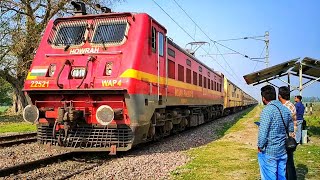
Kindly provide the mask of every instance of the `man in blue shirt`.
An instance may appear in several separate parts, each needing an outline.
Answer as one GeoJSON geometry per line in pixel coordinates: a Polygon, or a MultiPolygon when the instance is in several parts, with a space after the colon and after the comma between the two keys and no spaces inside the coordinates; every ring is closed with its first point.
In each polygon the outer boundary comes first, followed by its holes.
{"type": "Polygon", "coordinates": [[[296,138],[296,142],[299,143],[301,142],[302,130],[302,124],[304,120],[303,116],[304,114],[305,108],[301,101],[302,100],[302,96],[298,95],[299,96],[295,96],[295,100],[296,104],[295,105],[296,109],[297,125],[298,129],[297,127],[296,138]]]}
{"type": "Polygon", "coordinates": [[[263,180],[286,180],[285,173],[286,169],[287,153],[285,148],[285,144],[286,134],[285,126],[288,128],[289,132],[293,132],[294,130],[293,122],[290,111],[285,106],[284,107],[280,101],[276,100],[276,92],[274,86],[267,85],[261,88],[262,101],[266,106],[262,111],[260,117],[260,122],[258,138],[258,159],[260,168],[261,178],[263,180]]]}

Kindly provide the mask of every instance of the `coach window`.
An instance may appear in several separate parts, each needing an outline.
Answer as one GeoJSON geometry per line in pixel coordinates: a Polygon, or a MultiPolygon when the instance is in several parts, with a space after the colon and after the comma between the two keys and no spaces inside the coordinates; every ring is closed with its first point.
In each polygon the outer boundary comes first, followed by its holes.
{"type": "Polygon", "coordinates": [[[187,68],[186,69],[186,82],[191,84],[191,70],[187,68]]]}
{"type": "Polygon", "coordinates": [[[162,56],[164,55],[164,38],[163,34],[159,32],[158,35],[159,49],[159,55],[162,56]]]}
{"type": "Polygon", "coordinates": [[[153,26],[152,28],[152,51],[155,52],[156,52],[156,30],[153,26]]]}
{"type": "Polygon", "coordinates": [[[213,80],[211,80],[211,90],[214,90],[213,85],[214,85],[213,80]]]}
{"type": "Polygon", "coordinates": [[[175,62],[170,60],[168,60],[168,77],[172,79],[175,79],[175,62]]]}
{"type": "Polygon", "coordinates": [[[210,79],[208,77],[208,88],[209,90],[211,85],[210,84],[210,79]]]}
{"type": "Polygon", "coordinates": [[[214,89],[216,92],[217,88],[217,84],[218,83],[214,82],[214,89]]]}
{"type": "Polygon", "coordinates": [[[203,86],[202,81],[202,76],[203,75],[199,74],[199,86],[202,87],[203,86]]]}
{"type": "Polygon", "coordinates": [[[178,64],[178,80],[184,82],[184,67],[182,65],[178,64]]]}
{"type": "Polygon", "coordinates": [[[208,78],[204,77],[204,88],[207,88],[207,79],[208,78]]]}
{"type": "Polygon", "coordinates": [[[197,79],[197,73],[193,71],[193,83],[194,85],[198,85],[197,82],[198,84],[197,79]]]}

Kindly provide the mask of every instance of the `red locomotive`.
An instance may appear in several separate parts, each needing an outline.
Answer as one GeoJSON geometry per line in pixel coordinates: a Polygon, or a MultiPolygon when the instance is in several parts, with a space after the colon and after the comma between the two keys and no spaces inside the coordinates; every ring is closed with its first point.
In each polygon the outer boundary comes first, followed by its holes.
{"type": "Polygon", "coordinates": [[[214,71],[166,37],[167,30],[153,18],[144,13],[115,13],[107,12],[97,15],[86,15],[81,3],[74,3],[74,5],[81,7],[75,16],[57,19],[48,23],[40,44],[25,82],[24,91],[30,98],[29,104],[24,110],[24,119],[37,124],[39,143],[60,146],[74,150],[97,151],[128,151],[133,145],[161,138],[174,132],[178,132],[190,127],[198,125],[234,111],[256,104],[257,101],[245,93],[228,80],[223,74],[214,71]]]}

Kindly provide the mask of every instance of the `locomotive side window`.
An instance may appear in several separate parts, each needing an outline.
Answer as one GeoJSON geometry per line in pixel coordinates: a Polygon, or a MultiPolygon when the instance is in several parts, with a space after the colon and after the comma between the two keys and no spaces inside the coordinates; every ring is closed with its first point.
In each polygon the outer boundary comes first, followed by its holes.
{"type": "Polygon", "coordinates": [[[191,70],[187,68],[186,71],[186,82],[191,84],[191,70]]]}
{"type": "Polygon", "coordinates": [[[172,79],[175,79],[175,62],[170,60],[168,60],[168,77],[172,79]]]}
{"type": "Polygon", "coordinates": [[[118,44],[122,43],[125,37],[126,32],[127,28],[127,24],[126,22],[118,21],[120,22],[114,21],[100,21],[102,22],[98,22],[94,31],[94,34],[91,42],[94,43],[99,44],[104,43],[102,44],[109,43],[113,43],[118,44]]]}
{"type": "Polygon", "coordinates": [[[211,85],[210,84],[210,79],[208,77],[208,88],[209,90],[211,85]]]}
{"type": "Polygon", "coordinates": [[[178,67],[178,80],[184,82],[184,67],[183,66],[179,64],[178,67]]]}
{"type": "Polygon", "coordinates": [[[188,59],[186,59],[186,64],[191,67],[191,61],[188,59]]]}
{"type": "Polygon", "coordinates": [[[159,45],[159,55],[162,56],[164,55],[164,38],[163,34],[159,32],[158,35],[158,37],[159,41],[158,39],[159,45]]]}
{"type": "Polygon", "coordinates": [[[211,80],[211,90],[214,90],[213,85],[214,85],[213,80],[211,80]]]}
{"type": "Polygon", "coordinates": [[[199,74],[199,86],[202,87],[203,86],[202,81],[202,76],[203,75],[199,74]]]}
{"type": "Polygon", "coordinates": [[[196,72],[193,71],[193,83],[194,85],[198,85],[197,78],[198,77],[196,72]]]}
{"type": "Polygon", "coordinates": [[[49,45],[50,44],[52,44],[55,46],[60,46],[75,45],[79,45],[84,42],[85,37],[84,37],[86,30],[86,23],[84,22],[73,22],[63,23],[64,22],[60,23],[54,28],[53,28],[48,40],[49,45]]]}
{"type": "Polygon", "coordinates": [[[204,77],[204,88],[207,88],[207,79],[208,78],[204,77]]]}
{"type": "Polygon", "coordinates": [[[155,52],[156,52],[156,30],[153,26],[152,29],[152,37],[151,41],[152,45],[151,43],[152,47],[152,51],[155,52]]]}
{"type": "Polygon", "coordinates": [[[168,55],[174,58],[175,56],[175,51],[170,48],[166,49],[168,50],[168,55]]]}

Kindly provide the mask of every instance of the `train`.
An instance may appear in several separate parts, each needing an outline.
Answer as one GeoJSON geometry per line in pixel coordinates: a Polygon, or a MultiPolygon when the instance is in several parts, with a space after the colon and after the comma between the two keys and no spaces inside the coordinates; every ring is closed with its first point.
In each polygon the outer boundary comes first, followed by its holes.
{"type": "Polygon", "coordinates": [[[257,104],[256,100],[233,83],[223,74],[215,71],[200,61],[195,56],[179,46],[167,37],[167,29],[148,14],[127,12],[121,13],[111,12],[107,7],[99,14],[87,14],[84,5],[79,2],[72,2],[76,9],[75,15],[70,17],[62,17],[51,20],[46,27],[25,81],[23,90],[28,99],[28,105],[24,108],[23,115],[24,120],[37,124],[37,135],[38,143],[76,151],[127,151],[139,144],[160,139],[173,133],[178,133],[188,128],[193,127],[257,104]]]}

